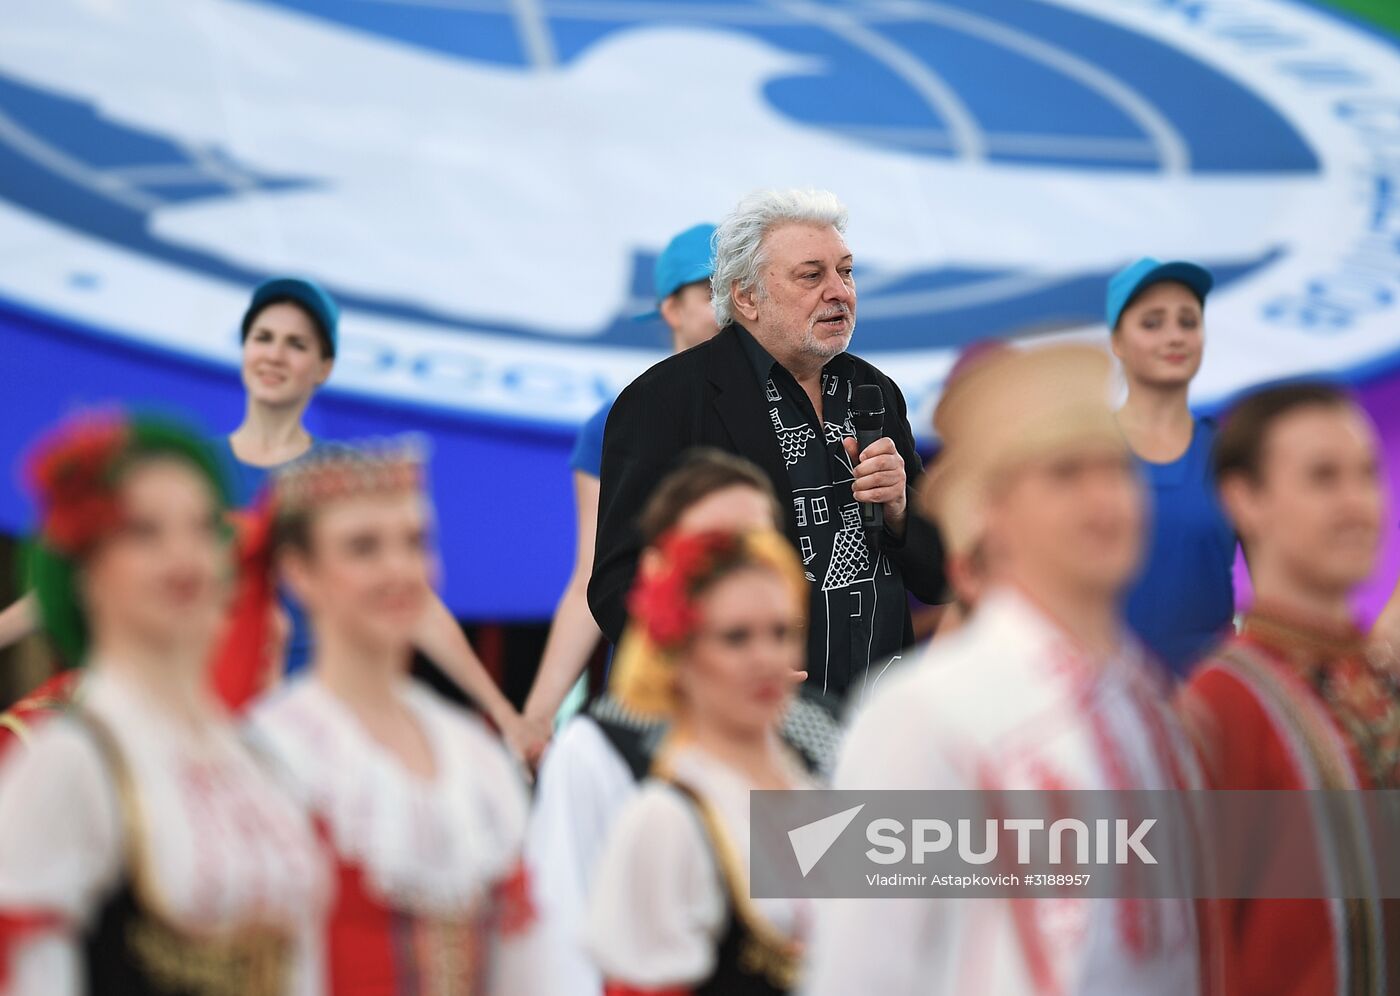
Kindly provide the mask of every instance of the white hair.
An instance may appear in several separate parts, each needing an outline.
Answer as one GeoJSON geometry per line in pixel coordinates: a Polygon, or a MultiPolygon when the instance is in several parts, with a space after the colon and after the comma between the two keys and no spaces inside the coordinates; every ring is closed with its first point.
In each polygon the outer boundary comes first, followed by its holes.
{"type": "Polygon", "coordinates": [[[713,309],[717,325],[722,328],[735,320],[732,304],[734,290],[757,290],[761,295],[764,291],[760,278],[766,259],[763,247],[764,237],[777,226],[788,223],[829,225],[844,234],[848,218],[847,208],[831,191],[813,189],[759,190],[746,196],[718,227],[712,238],[713,271],[711,280],[713,309]]]}

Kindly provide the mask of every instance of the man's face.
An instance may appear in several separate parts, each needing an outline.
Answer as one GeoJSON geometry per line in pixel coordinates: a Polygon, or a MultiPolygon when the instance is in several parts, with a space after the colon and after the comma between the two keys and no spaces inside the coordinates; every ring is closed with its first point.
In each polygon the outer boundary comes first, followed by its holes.
{"type": "Polygon", "coordinates": [[[1095,598],[1116,596],[1136,571],[1141,553],[1144,514],[1141,483],[1127,452],[1110,446],[1090,446],[1066,451],[1031,461],[1009,473],[987,506],[986,545],[1009,575],[1031,586],[1047,585],[1066,591],[1076,591],[1095,598]]]}
{"type": "Polygon", "coordinates": [[[673,334],[676,351],[683,351],[706,341],[718,333],[711,298],[711,286],[708,280],[686,284],[663,300],[660,306],[661,315],[673,334]]]}
{"type": "Polygon", "coordinates": [[[1368,419],[1356,407],[1310,405],[1280,416],[1268,428],[1260,458],[1260,476],[1256,482],[1237,475],[1222,483],[1222,497],[1242,537],[1255,570],[1280,571],[1293,588],[1345,595],[1369,576],[1375,564],[1385,510],[1374,431],[1368,419]]]}
{"type": "Polygon", "coordinates": [[[841,234],[832,226],[789,222],[773,228],[763,239],[765,260],[756,289],[734,292],[735,313],[773,357],[789,369],[816,368],[848,348],[855,324],[856,302],[852,255],[841,234]]]}

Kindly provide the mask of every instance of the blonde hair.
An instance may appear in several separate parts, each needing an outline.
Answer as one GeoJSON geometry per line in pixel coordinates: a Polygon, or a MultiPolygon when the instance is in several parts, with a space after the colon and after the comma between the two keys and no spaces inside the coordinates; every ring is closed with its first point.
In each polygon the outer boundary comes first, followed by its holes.
{"type": "MultiPolygon", "coordinates": [[[[662,647],[651,635],[646,620],[634,613],[621,639],[610,683],[612,694],[626,708],[642,717],[669,718],[674,716],[677,705],[675,666],[689,639],[676,646],[662,647]]],[[[772,572],[785,583],[805,622],[808,602],[808,583],[791,545],[783,535],[772,529],[731,535],[737,541],[733,548],[686,587],[684,596],[689,606],[724,579],[744,570],[757,569],[772,572]]],[[[650,577],[638,577],[634,591],[645,586],[651,578],[675,569],[665,558],[666,546],[664,540],[656,547],[664,559],[652,563],[648,571],[650,577]]]]}

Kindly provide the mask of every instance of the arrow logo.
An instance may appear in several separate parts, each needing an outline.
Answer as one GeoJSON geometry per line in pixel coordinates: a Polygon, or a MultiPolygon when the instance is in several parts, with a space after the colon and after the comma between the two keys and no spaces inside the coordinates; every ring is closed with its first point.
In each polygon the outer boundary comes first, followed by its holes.
{"type": "Polygon", "coordinates": [[[852,808],[796,828],[787,833],[803,878],[818,863],[863,808],[862,804],[852,808]]]}

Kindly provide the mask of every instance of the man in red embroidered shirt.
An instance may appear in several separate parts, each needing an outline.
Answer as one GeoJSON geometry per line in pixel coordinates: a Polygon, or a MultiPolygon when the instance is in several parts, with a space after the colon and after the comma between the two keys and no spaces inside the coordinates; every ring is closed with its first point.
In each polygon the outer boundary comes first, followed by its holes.
{"type": "MultiPolygon", "coordinates": [[[[1384,510],[1374,426],[1342,390],[1321,384],[1291,384],[1264,389],[1239,402],[1225,420],[1215,451],[1216,483],[1248,556],[1256,599],[1239,635],[1229,640],[1196,670],[1181,703],[1199,742],[1209,778],[1215,788],[1240,790],[1400,788],[1400,675],[1366,659],[1363,634],[1354,624],[1348,599],[1375,565],[1384,510]]],[[[1383,903],[1377,900],[1258,899],[1225,901],[1222,912],[1229,993],[1315,994],[1384,992],[1400,942],[1387,936],[1383,903]]],[[[1325,865],[1332,875],[1350,874],[1345,866],[1365,859],[1352,847],[1333,847],[1325,865]]],[[[1323,825],[1320,840],[1334,839],[1338,828],[1323,825]]],[[[1389,932],[1398,930],[1392,914],[1389,932]]]]}

